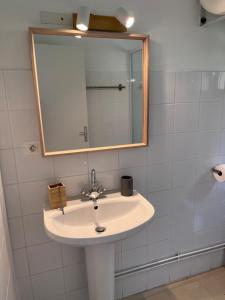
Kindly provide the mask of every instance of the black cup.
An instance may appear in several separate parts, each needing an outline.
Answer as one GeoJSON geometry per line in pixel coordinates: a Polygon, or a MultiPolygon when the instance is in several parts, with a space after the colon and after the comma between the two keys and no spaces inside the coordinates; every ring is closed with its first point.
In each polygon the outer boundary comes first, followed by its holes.
{"type": "Polygon", "coordinates": [[[133,194],[133,178],[130,176],[122,176],[121,179],[121,194],[124,196],[132,196],[133,194]]]}

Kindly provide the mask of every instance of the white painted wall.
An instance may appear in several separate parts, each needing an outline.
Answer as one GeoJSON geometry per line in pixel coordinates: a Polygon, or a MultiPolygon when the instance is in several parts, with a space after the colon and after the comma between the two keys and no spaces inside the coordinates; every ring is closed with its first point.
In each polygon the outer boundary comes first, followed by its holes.
{"type": "Polygon", "coordinates": [[[105,146],[121,144],[127,144],[131,143],[131,134],[130,130],[131,124],[130,98],[129,87],[129,55],[128,51],[115,43],[110,43],[106,40],[97,41],[93,40],[89,46],[85,44],[85,66],[87,86],[117,86],[121,84],[126,87],[121,91],[114,89],[110,90],[104,89],[87,90],[87,99],[90,141],[91,147],[105,146]]]}
{"type": "Polygon", "coordinates": [[[84,127],[88,125],[86,88],[85,69],[84,55],[82,50],[78,47],[58,45],[36,44],[35,49],[36,54],[38,78],[40,89],[40,95],[44,132],[45,144],[47,152],[69,150],[89,147],[89,143],[79,133],[84,131],[84,127]]]}
{"type": "Polygon", "coordinates": [[[2,184],[1,177],[1,172],[0,174],[0,300],[18,300],[16,293],[16,287],[14,269],[12,259],[12,253],[10,241],[9,236],[7,220],[6,218],[5,203],[2,184]]]}
{"type": "Polygon", "coordinates": [[[0,57],[0,68],[30,68],[29,49],[27,42],[27,28],[30,26],[40,26],[39,15],[40,10],[46,10],[60,12],[70,12],[75,10],[81,3],[86,4],[95,12],[109,14],[113,14],[115,10],[119,5],[123,5],[135,12],[136,22],[133,31],[149,33],[152,39],[152,53],[151,68],[155,70],[223,70],[225,65],[224,58],[225,43],[224,34],[224,26],[223,22],[214,26],[206,28],[200,28],[198,25],[198,0],[171,0],[167,1],[161,0],[143,0],[137,1],[133,0],[113,1],[97,0],[93,1],[87,0],[84,1],[78,0],[74,2],[68,0],[61,2],[55,2],[48,0],[35,1],[21,0],[15,4],[14,0],[1,1],[0,20],[0,40],[5,40],[0,46],[1,59],[0,57]]]}

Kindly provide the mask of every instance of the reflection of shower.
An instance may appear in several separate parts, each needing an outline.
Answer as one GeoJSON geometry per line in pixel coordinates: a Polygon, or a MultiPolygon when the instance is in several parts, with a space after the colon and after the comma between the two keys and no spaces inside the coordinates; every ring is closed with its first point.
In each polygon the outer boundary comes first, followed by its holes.
{"type": "Polygon", "coordinates": [[[142,137],[143,103],[143,99],[142,78],[142,51],[143,50],[140,49],[130,52],[130,74],[131,96],[131,106],[132,110],[131,114],[132,132],[132,143],[139,143],[142,141],[142,137]]]}

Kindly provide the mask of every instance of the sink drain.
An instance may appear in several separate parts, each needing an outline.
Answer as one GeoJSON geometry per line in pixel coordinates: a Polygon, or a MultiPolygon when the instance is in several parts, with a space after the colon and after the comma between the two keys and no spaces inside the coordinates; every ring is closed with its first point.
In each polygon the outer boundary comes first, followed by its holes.
{"type": "Polygon", "coordinates": [[[97,226],[95,229],[96,232],[101,233],[105,231],[107,229],[105,227],[101,226],[97,226]]]}

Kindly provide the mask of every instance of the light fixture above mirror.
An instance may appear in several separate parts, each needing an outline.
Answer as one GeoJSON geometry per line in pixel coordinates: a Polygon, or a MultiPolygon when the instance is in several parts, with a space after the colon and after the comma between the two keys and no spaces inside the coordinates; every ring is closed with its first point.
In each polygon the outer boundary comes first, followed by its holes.
{"type": "Polygon", "coordinates": [[[119,7],[116,11],[115,16],[111,16],[97,15],[91,14],[91,12],[89,8],[85,6],[80,6],[77,12],[78,13],[73,14],[73,22],[74,28],[75,28],[81,31],[98,31],[121,32],[126,32],[127,30],[128,29],[132,27],[135,21],[135,17],[134,17],[133,13],[129,12],[125,9],[123,7],[119,7]]]}
{"type": "Polygon", "coordinates": [[[117,9],[116,13],[116,17],[127,29],[132,27],[135,21],[135,19],[133,13],[129,12],[129,13],[122,7],[121,7],[117,9]]]}
{"type": "Polygon", "coordinates": [[[89,27],[90,14],[90,10],[85,6],[81,6],[78,10],[77,14],[76,27],[78,29],[82,31],[87,31],[89,27]]]}

